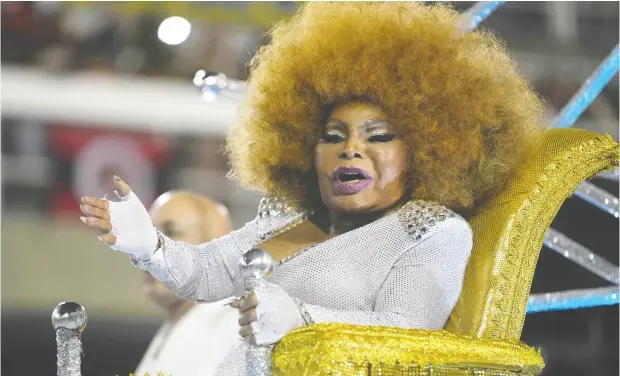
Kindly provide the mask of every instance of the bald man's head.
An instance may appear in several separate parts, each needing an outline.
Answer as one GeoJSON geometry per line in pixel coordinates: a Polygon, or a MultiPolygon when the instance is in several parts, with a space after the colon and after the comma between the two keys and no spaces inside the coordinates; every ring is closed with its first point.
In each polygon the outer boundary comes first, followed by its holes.
{"type": "Polygon", "coordinates": [[[200,244],[225,235],[231,230],[231,224],[226,207],[203,196],[181,191],[171,191],[163,194],[155,201],[150,210],[154,226],[172,239],[193,244],[200,244]]]}
{"type": "MultiPolygon", "coordinates": [[[[192,244],[201,244],[226,235],[231,229],[231,224],[226,207],[205,197],[182,191],[171,191],[160,196],[151,207],[150,214],[155,227],[171,239],[192,244]]],[[[144,281],[146,291],[151,300],[172,315],[189,302],[179,297],[170,291],[147,272],[144,272],[144,281]]]]}

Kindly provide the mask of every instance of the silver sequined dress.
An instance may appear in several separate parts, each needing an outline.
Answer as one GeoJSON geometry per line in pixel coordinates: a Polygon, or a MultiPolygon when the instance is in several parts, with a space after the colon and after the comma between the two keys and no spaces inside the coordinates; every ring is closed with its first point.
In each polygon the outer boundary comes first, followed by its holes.
{"type": "MultiPolygon", "coordinates": [[[[406,328],[439,329],[443,327],[460,294],[465,269],[472,247],[472,233],[467,221],[448,209],[435,203],[417,200],[409,202],[399,210],[357,229],[327,240],[296,255],[277,265],[270,281],[282,287],[289,295],[302,301],[314,322],[338,322],[365,325],[397,326],[406,328]]],[[[162,246],[147,262],[132,259],[135,265],[150,272],[170,289],[183,297],[196,302],[212,302],[243,293],[241,286],[235,277],[238,273],[238,263],[242,253],[302,222],[307,218],[307,214],[295,212],[276,199],[262,199],[258,216],[242,228],[212,242],[196,245],[173,241],[160,234],[162,246]]],[[[221,364],[218,375],[245,375],[245,344],[240,340],[239,345],[230,352],[221,364]]]]}

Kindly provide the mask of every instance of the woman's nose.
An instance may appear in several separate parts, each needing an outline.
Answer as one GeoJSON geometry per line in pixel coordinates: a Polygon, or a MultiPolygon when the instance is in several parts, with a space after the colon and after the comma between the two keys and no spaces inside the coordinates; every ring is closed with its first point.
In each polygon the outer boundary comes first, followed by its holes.
{"type": "Polygon", "coordinates": [[[340,155],[341,160],[342,159],[346,159],[346,160],[358,158],[360,159],[362,158],[362,154],[359,150],[359,145],[356,141],[355,139],[351,138],[347,140],[347,141],[344,145],[344,149],[340,155]]]}
{"type": "Polygon", "coordinates": [[[362,157],[361,153],[358,152],[350,149],[346,149],[340,154],[340,158],[342,159],[346,159],[346,160],[358,158],[361,159],[362,157]]]}

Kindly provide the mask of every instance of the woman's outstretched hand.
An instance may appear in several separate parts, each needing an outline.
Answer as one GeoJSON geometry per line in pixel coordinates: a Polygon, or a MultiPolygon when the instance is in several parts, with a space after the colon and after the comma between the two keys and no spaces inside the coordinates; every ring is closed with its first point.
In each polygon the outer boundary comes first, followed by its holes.
{"type": "Polygon", "coordinates": [[[156,230],[153,226],[149,213],[139,199],[125,182],[116,176],[114,176],[116,192],[121,201],[115,202],[87,196],[82,198],[80,207],[85,216],[80,217],[81,221],[100,233],[99,239],[115,250],[130,254],[142,260],[148,260],[159,246],[159,242],[156,230]]]}

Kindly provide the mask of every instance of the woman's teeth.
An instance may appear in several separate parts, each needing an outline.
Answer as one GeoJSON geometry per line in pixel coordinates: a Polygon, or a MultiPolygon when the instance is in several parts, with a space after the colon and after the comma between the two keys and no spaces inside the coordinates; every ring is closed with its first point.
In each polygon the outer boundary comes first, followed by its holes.
{"type": "Polygon", "coordinates": [[[344,174],[340,176],[340,180],[344,182],[358,182],[362,180],[365,180],[365,178],[359,174],[344,174]]]}

